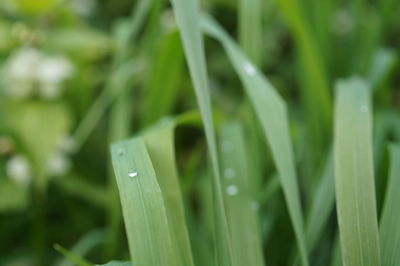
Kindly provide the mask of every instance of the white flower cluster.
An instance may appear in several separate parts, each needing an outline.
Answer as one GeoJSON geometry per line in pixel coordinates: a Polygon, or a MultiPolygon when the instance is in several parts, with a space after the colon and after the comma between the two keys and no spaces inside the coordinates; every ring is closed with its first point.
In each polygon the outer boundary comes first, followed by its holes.
{"type": "Polygon", "coordinates": [[[60,96],[63,88],[62,83],[67,79],[72,76],[74,69],[73,65],[67,58],[60,56],[49,56],[34,48],[28,47],[24,47],[17,51],[9,60],[4,71],[4,86],[7,95],[14,98],[25,98],[37,93],[44,99],[54,99],[60,96]]]}
{"type": "MultiPolygon", "coordinates": [[[[53,154],[49,159],[47,163],[47,175],[54,177],[59,177],[63,176],[67,174],[71,168],[71,164],[70,155],[74,150],[74,143],[70,137],[66,137],[61,140],[59,145],[53,154]]],[[[21,186],[26,187],[32,182],[33,172],[31,163],[28,158],[21,154],[15,154],[6,162],[6,172],[7,176],[17,184],[21,186]]],[[[0,146],[5,144],[0,143],[0,146]]]]}
{"type": "Polygon", "coordinates": [[[32,177],[32,172],[29,161],[28,160],[25,156],[21,155],[14,155],[6,164],[6,170],[7,176],[18,184],[22,186],[26,187],[30,184],[32,177]]]}

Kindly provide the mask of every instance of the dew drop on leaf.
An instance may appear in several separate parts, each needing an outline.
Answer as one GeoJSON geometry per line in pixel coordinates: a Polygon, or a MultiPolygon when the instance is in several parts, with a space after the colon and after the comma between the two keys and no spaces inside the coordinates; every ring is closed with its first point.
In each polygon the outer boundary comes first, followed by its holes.
{"type": "Polygon", "coordinates": [[[137,171],[131,170],[128,172],[128,176],[132,178],[139,176],[138,175],[137,171]]]}

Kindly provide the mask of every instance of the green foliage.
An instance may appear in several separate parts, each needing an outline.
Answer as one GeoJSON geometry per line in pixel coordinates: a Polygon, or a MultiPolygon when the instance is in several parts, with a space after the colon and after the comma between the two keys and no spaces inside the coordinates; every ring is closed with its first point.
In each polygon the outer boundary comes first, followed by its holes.
{"type": "Polygon", "coordinates": [[[331,0],[276,0],[206,0],[118,0],[1,0],[0,8],[0,265],[40,266],[45,265],[151,265],[192,266],[330,265],[334,266],[397,265],[400,260],[398,194],[400,125],[399,100],[399,21],[400,3],[395,0],[342,2],[331,0]]]}

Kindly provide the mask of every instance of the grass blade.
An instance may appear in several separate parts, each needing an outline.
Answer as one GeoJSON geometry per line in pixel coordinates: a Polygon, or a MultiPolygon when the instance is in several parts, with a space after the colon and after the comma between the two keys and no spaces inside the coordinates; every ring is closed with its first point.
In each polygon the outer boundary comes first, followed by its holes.
{"type": "Polygon", "coordinates": [[[349,266],[369,265],[374,266],[380,265],[380,256],[374,182],[373,171],[372,136],[370,90],[366,83],[362,80],[355,78],[338,82],[335,115],[335,137],[334,141],[336,192],[337,211],[342,252],[343,264],[349,266]]]}
{"type": "Polygon", "coordinates": [[[54,244],[53,248],[62,254],[69,260],[75,264],[79,266],[91,266],[92,264],[87,261],[86,260],[70,251],[69,251],[60,245],[58,244],[54,244]]]}
{"type": "MultiPolygon", "coordinates": [[[[104,230],[99,229],[97,230],[91,231],[83,236],[72,248],[70,252],[76,256],[82,257],[84,256],[92,249],[96,246],[104,242],[106,238],[106,234],[104,230]]],[[[75,265],[71,260],[70,262],[67,258],[63,258],[60,262],[55,265],[60,266],[71,266],[75,265]]]]}
{"type": "Polygon", "coordinates": [[[144,133],[144,137],[146,145],[156,173],[161,190],[162,191],[167,212],[170,229],[173,234],[174,245],[178,248],[179,255],[182,261],[182,265],[187,266],[194,265],[192,255],[187,227],[185,221],[184,209],[177,171],[175,163],[174,134],[174,130],[176,125],[175,120],[171,120],[168,122],[163,121],[160,125],[157,125],[144,133]]]}
{"type": "Polygon", "coordinates": [[[258,66],[262,63],[262,38],[263,34],[262,29],[262,13],[263,9],[261,0],[240,0],[238,9],[239,15],[239,34],[240,44],[243,49],[252,61],[258,66]]]}
{"type": "Polygon", "coordinates": [[[313,199],[307,224],[306,231],[307,246],[309,249],[309,253],[314,248],[320,236],[324,226],[325,226],[333,209],[335,200],[335,188],[333,168],[333,159],[330,154],[327,159],[323,174],[319,182],[315,195],[313,199]]]}
{"type": "Polygon", "coordinates": [[[232,243],[232,249],[234,256],[233,265],[242,266],[240,265],[260,266],[265,264],[263,258],[261,232],[259,227],[258,208],[259,203],[256,200],[250,186],[250,178],[246,153],[243,131],[241,125],[236,121],[223,125],[220,136],[223,144],[229,143],[231,147],[227,150],[221,152],[221,164],[223,171],[224,178],[222,182],[226,192],[225,197],[230,232],[232,243]]]}
{"type": "Polygon", "coordinates": [[[298,48],[298,52],[301,62],[299,71],[302,75],[301,80],[303,87],[302,93],[304,98],[305,108],[309,118],[315,144],[321,145],[320,141],[325,137],[323,134],[329,136],[330,132],[332,116],[332,105],[327,73],[318,43],[315,39],[307,18],[303,9],[303,2],[298,0],[278,0],[277,2],[282,12],[288,21],[289,26],[290,26],[298,48]],[[317,112],[314,110],[320,110],[317,112]]]}
{"type": "Polygon", "coordinates": [[[143,139],[140,137],[116,143],[112,145],[112,161],[117,180],[128,239],[131,258],[137,265],[181,265],[179,256],[176,249],[173,245],[172,236],[167,218],[167,213],[162,193],[149,155],[143,139]]]}
{"type": "Polygon", "coordinates": [[[177,97],[179,92],[179,87],[181,80],[181,74],[183,67],[183,53],[179,33],[175,30],[166,35],[163,39],[153,64],[152,69],[151,77],[149,82],[147,96],[145,97],[143,117],[143,125],[148,125],[166,114],[170,112],[177,97]]]}
{"type": "Polygon", "coordinates": [[[240,49],[230,38],[217,23],[207,16],[202,21],[202,25],[205,32],[220,41],[226,50],[227,54],[242,82],[255,110],[273,155],[275,164],[278,170],[280,179],[291,219],[300,253],[301,259],[303,265],[308,265],[307,252],[301,206],[292,148],[290,140],[287,111],[285,103],[265,77],[252,65],[240,49]]]}
{"type": "Polygon", "coordinates": [[[223,198],[220,176],[216,143],[215,134],[212,116],[211,102],[207,74],[205,60],[203,38],[200,26],[200,20],[198,0],[172,0],[173,8],[181,34],[184,50],[188,64],[202,118],[203,120],[210,158],[211,160],[213,177],[214,207],[215,226],[217,257],[218,264],[222,266],[232,264],[232,253],[225,208],[225,204],[223,198]]]}
{"type": "Polygon", "coordinates": [[[398,210],[398,204],[400,200],[400,144],[395,144],[390,146],[391,163],[389,180],[388,181],[386,195],[380,223],[380,241],[382,253],[382,265],[386,266],[393,265],[397,265],[400,260],[400,214],[398,210]]]}
{"type": "Polygon", "coordinates": [[[120,261],[111,261],[105,264],[99,265],[95,265],[98,266],[133,266],[133,264],[131,262],[127,261],[128,262],[120,261]]]}

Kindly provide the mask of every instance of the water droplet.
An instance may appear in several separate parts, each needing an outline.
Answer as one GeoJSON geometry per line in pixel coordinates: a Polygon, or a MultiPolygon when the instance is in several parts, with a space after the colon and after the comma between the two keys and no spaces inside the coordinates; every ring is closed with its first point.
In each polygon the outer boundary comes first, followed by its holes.
{"type": "Polygon", "coordinates": [[[131,170],[128,172],[128,176],[134,178],[132,177],[137,177],[138,174],[137,171],[131,170]]]}
{"type": "Polygon", "coordinates": [[[125,154],[125,150],[121,148],[120,149],[119,148],[117,152],[118,156],[123,156],[125,154]]]}
{"type": "Polygon", "coordinates": [[[256,74],[256,70],[254,66],[249,62],[245,62],[244,65],[244,69],[247,74],[251,76],[252,76],[256,74]]]}
{"type": "Polygon", "coordinates": [[[260,204],[256,201],[252,201],[250,206],[252,210],[257,211],[259,210],[260,206],[260,204]]]}
{"type": "Polygon", "coordinates": [[[226,168],[224,171],[224,177],[227,178],[234,178],[236,174],[235,170],[232,168],[226,168]]]}
{"type": "Polygon", "coordinates": [[[366,113],[368,110],[368,106],[366,105],[361,105],[360,107],[360,111],[364,113],[366,113]]]}
{"type": "Polygon", "coordinates": [[[223,142],[222,140],[221,147],[222,152],[226,153],[231,151],[233,150],[233,146],[231,142],[227,140],[224,140],[223,142]]]}
{"type": "Polygon", "coordinates": [[[234,196],[238,194],[238,189],[236,185],[231,185],[226,188],[226,193],[231,196],[234,196]]]}

